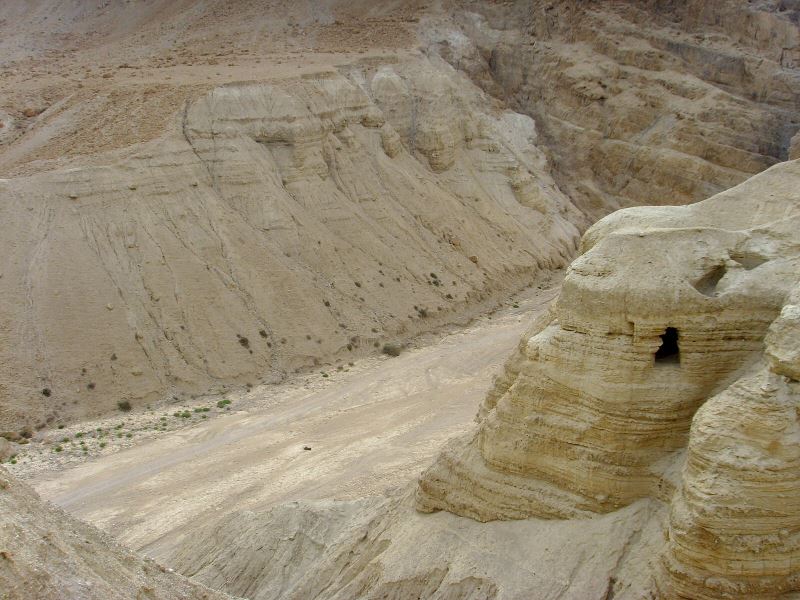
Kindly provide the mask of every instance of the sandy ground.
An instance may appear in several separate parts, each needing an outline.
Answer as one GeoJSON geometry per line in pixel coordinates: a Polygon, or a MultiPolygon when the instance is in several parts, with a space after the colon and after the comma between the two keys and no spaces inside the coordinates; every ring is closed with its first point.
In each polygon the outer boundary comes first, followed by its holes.
{"type": "MultiPolygon", "coordinates": [[[[235,397],[229,410],[215,408],[187,419],[168,417],[183,424],[178,430],[163,432],[151,429],[147,436],[127,438],[131,447],[99,456],[88,456],[83,464],[59,469],[52,448],[32,456],[20,468],[35,474],[29,481],[43,497],[113,534],[132,547],[157,555],[198,524],[233,510],[266,507],[295,499],[358,498],[404,484],[422,470],[448,438],[468,427],[487,388],[531,320],[555,298],[558,288],[527,290],[512,307],[480,319],[467,329],[421,340],[397,358],[384,357],[364,360],[346,372],[315,373],[290,384],[260,387],[235,397]]],[[[136,430],[135,417],[129,417],[126,427],[136,430]]],[[[155,420],[155,414],[143,413],[137,418],[155,420]]]]}

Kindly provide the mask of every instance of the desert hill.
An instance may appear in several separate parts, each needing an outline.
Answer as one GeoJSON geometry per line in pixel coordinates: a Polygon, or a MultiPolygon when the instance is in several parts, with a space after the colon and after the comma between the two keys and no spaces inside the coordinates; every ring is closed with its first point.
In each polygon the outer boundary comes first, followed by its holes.
{"type": "Polygon", "coordinates": [[[1,10],[0,203],[3,250],[0,391],[0,429],[14,435],[115,410],[118,404],[137,406],[282,378],[300,368],[335,366],[445,324],[462,322],[501,303],[544,271],[567,264],[582,229],[621,205],[691,203],[724,189],[787,157],[797,128],[796,9],[779,2],[719,2],[710,7],[634,2],[398,3],[206,2],[5,2],[1,10]]]}

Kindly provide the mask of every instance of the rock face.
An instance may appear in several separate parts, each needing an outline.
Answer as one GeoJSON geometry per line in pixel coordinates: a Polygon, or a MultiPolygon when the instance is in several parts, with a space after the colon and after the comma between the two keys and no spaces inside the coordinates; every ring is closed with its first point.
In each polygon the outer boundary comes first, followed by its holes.
{"type": "Polygon", "coordinates": [[[450,20],[422,32],[452,64],[463,70],[489,92],[505,100],[511,108],[535,118],[542,132],[542,142],[555,166],[557,182],[584,211],[598,219],[611,208],[642,204],[673,204],[702,200],[789,156],[790,139],[798,128],[800,37],[797,26],[799,10],[794,3],[774,1],[750,2],[735,0],[676,2],[656,0],[612,2],[515,2],[510,3],[454,2],[450,20]]]}
{"type": "Polygon", "coordinates": [[[0,587],[3,599],[10,600],[79,598],[88,600],[101,599],[216,600],[231,599],[228,595],[194,583],[149,559],[142,559],[97,529],[74,518],[59,509],[40,500],[33,491],[0,468],[0,587]]]}
{"type": "Polygon", "coordinates": [[[579,213],[553,183],[531,119],[502,110],[487,110],[492,101],[443,61],[435,59],[372,67],[367,65],[271,84],[242,84],[217,88],[187,105],[171,133],[161,141],[140,146],[121,161],[0,181],[0,234],[8,251],[0,292],[0,396],[0,432],[113,410],[120,399],[138,405],[162,398],[278,378],[301,367],[349,359],[440,324],[465,319],[527,284],[537,272],[566,264],[577,245],[579,213]]]}
{"type": "Polygon", "coordinates": [[[673,502],[668,532],[668,540],[659,581],[661,592],[667,597],[707,599],[722,598],[775,598],[783,593],[800,590],[800,575],[796,567],[800,551],[800,499],[798,495],[800,472],[800,422],[798,415],[800,384],[795,380],[788,380],[764,368],[738,382],[703,405],[694,417],[681,489],[673,502]]]}
{"type": "Polygon", "coordinates": [[[474,432],[452,442],[414,487],[400,496],[351,504],[289,504],[266,513],[236,512],[220,523],[200,529],[170,559],[185,573],[224,590],[260,598],[378,598],[387,596],[498,598],[573,598],[793,599],[800,591],[797,563],[800,546],[800,391],[797,341],[800,259],[798,186],[800,182],[800,161],[780,164],[726,192],[688,207],[629,208],[604,218],[583,236],[581,256],[569,267],[562,293],[550,314],[534,325],[481,407],[474,432]],[[248,542],[239,554],[212,540],[237,534],[264,542],[257,547],[248,542]],[[298,568],[284,568],[311,547],[314,560],[298,568]]]}
{"type": "Polygon", "coordinates": [[[613,511],[646,497],[673,503],[660,587],[664,596],[692,598],[769,598],[800,587],[794,566],[799,546],[800,494],[797,480],[800,447],[796,287],[800,273],[797,185],[800,180],[800,162],[779,165],[727,192],[689,207],[626,209],[603,219],[583,236],[582,256],[572,263],[550,323],[543,323],[510,363],[485,403],[475,433],[453,442],[419,481],[416,507],[424,512],[442,509],[482,521],[535,517],[572,518],[613,511]],[[682,476],[676,471],[688,442],[688,452],[682,476]]]}
{"type": "Polygon", "coordinates": [[[707,599],[722,597],[772,598],[780,594],[800,590],[800,576],[796,567],[800,550],[800,498],[798,494],[800,471],[800,356],[797,351],[800,316],[798,306],[800,287],[796,289],[767,333],[765,347],[766,364],[760,363],[746,376],[704,404],[693,420],[682,487],[673,504],[660,584],[666,596],[707,599]]]}

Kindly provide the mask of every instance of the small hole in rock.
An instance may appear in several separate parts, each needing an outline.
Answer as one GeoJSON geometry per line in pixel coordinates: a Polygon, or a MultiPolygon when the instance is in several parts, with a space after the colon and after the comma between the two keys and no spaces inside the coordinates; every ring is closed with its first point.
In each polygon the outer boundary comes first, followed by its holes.
{"type": "Polygon", "coordinates": [[[699,292],[707,296],[715,296],[718,283],[723,278],[726,273],[726,266],[724,264],[716,266],[696,281],[693,285],[699,292]]]}

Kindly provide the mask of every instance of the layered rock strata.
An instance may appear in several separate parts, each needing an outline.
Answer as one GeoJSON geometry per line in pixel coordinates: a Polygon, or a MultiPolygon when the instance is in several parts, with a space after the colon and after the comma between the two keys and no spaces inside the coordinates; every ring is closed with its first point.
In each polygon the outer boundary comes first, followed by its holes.
{"type": "Polygon", "coordinates": [[[788,157],[791,138],[800,124],[796,105],[800,96],[798,8],[791,3],[777,1],[749,2],[730,0],[711,2],[568,2],[515,2],[509,3],[453,2],[450,21],[438,21],[421,32],[440,53],[490,93],[505,100],[513,109],[536,118],[542,132],[542,143],[555,165],[557,182],[595,220],[615,208],[639,204],[676,204],[705,199],[788,157]]]}
{"type": "Polygon", "coordinates": [[[582,255],[571,265],[550,322],[536,325],[532,335],[511,360],[482,407],[475,431],[451,443],[420,479],[416,497],[417,509],[426,512],[442,509],[479,520],[583,517],[615,511],[645,497],[672,504],[666,543],[659,566],[653,565],[661,595],[672,598],[769,598],[800,589],[796,568],[800,522],[798,474],[800,458],[797,283],[800,275],[799,207],[797,200],[800,163],[781,164],[727,192],[689,207],[626,209],[603,219],[583,236],[582,255]]]}
{"type": "Polygon", "coordinates": [[[582,254],[570,267],[561,295],[549,314],[533,325],[481,407],[474,432],[452,442],[416,485],[398,496],[348,503],[290,504],[265,512],[240,512],[195,531],[182,549],[163,552],[185,573],[224,590],[260,598],[364,598],[399,597],[500,599],[541,598],[789,599],[800,594],[797,565],[800,548],[800,368],[798,346],[800,323],[799,161],[779,165],[726,192],[693,206],[632,208],[608,216],[583,235],[582,254]],[[236,538],[238,531],[250,540],[237,551],[212,540],[236,538]],[[297,555],[315,557],[294,569],[297,555]]]}
{"type": "Polygon", "coordinates": [[[797,569],[800,553],[800,396],[798,345],[800,289],[796,289],[793,297],[770,328],[766,340],[766,364],[760,364],[753,372],[704,404],[693,420],[681,489],[673,501],[666,550],[663,555],[659,581],[661,592],[668,597],[706,599],[736,597],[772,599],[784,593],[800,590],[800,574],[797,569]]]}

